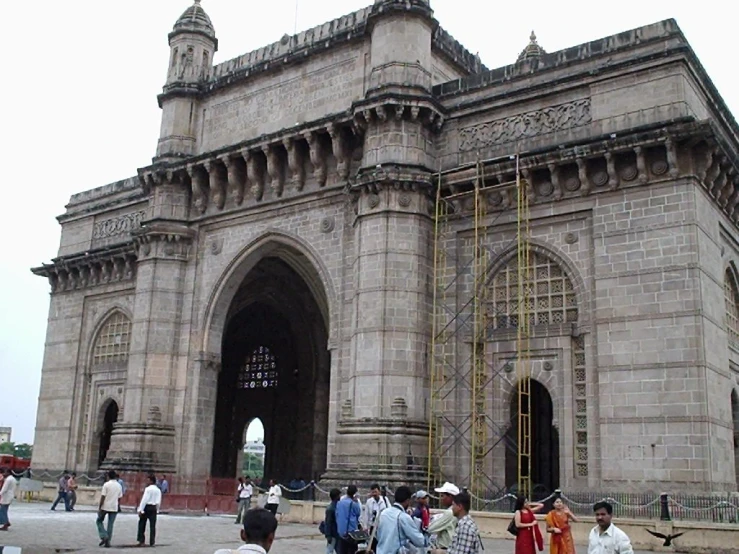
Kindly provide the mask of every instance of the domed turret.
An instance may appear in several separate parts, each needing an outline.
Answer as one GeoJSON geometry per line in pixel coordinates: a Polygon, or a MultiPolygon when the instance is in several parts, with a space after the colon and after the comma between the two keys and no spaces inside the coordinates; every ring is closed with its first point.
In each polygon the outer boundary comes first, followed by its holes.
{"type": "Polygon", "coordinates": [[[194,4],[187,9],[180,17],[175,24],[172,33],[169,34],[170,42],[174,36],[183,33],[189,33],[202,34],[206,37],[212,39],[215,43],[217,49],[217,41],[214,27],[209,17],[201,5],[201,0],[195,0],[194,4]]]}
{"type": "Polygon", "coordinates": [[[208,80],[211,76],[213,58],[218,46],[214,27],[209,17],[201,5],[200,0],[195,0],[193,4],[180,16],[168,36],[171,53],[166,82],[163,92],[159,97],[159,104],[163,111],[161,133],[155,160],[175,159],[190,155],[195,151],[195,133],[189,119],[194,110],[199,109],[197,95],[201,83],[208,80]]]}
{"type": "Polygon", "coordinates": [[[536,35],[533,30],[530,36],[530,43],[526,47],[521,53],[518,58],[518,62],[535,58],[538,58],[546,54],[546,51],[538,44],[536,35]]]}

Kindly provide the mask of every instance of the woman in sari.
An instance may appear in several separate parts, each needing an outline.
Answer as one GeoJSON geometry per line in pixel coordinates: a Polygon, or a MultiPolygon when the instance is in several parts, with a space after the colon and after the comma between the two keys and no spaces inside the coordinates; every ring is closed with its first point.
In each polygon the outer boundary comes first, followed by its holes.
{"type": "Polygon", "coordinates": [[[534,514],[543,508],[543,504],[537,503],[529,503],[527,499],[523,496],[518,496],[516,500],[514,519],[518,532],[515,545],[515,554],[536,554],[537,550],[543,551],[543,538],[534,514]]]}
{"type": "Polygon", "coordinates": [[[576,554],[575,548],[570,526],[570,522],[578,522],[575,517],[564,503],[561,498],[557,498],[554,503],[554,509],[546,515],[547,532],[551,534],[550,549],[550,554],[576,554]]]}

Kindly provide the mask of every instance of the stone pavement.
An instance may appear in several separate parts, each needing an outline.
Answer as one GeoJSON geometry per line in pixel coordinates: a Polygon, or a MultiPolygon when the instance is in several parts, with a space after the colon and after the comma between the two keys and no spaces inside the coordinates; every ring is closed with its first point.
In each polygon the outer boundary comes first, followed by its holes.
{"type": "MultiPolygon", "coordinates": [[[[7,545],[0,554],[51,554],[55,552],[71,552],[78,554],[125,551],[135,545],[137,523],[138,519],[134,513],[122,512],[116,519],[111,549],[99,549],[95,521],[95,511],[88,507],[79,506],[76,512],[66,513],[61,507],[51,513],[49,504],[28,504],[17,502],[10,507],[11,528],[8,532],[0,533],[0,546],[7,545]]],[[[239,530],[232,517],[220,517],[160,515],[157,526],[158,544],[155,550],[161,554],[172,553],[213,554],[218,548],[236,548],[240,545],[239,530]]],[[[324,541],[319,534],[316,526],[285,524],[278,527],[277,538],[270,554],[325,554],[324,541]]],[[[513,541],[485,539],[485,554],[511,554],[513,550],[513,541]]],[[[579,547],[580,552],[586,552],[586,547],[579,547]]]]}

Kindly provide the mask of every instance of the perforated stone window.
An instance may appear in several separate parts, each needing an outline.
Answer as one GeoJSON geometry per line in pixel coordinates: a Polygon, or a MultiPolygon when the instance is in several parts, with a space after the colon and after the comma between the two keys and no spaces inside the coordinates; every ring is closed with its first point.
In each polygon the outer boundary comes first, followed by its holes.
{"type": "Polygon", "coordinates": [[[92,361],[93,365],[104,364],[114,362],[123,362],[127,361],[130,346],[131,328],[131,323],[129,318],[124,314],[120,312],[116,312],[108,318],[99,332],[93,347],[93,356],[92,361]]]}
{"type": "Polygon", "coordinates": [[[247,357],[239,375],[237,386],[241,389],[257,389],[274,388],[278,386],[278,370],[276,357],[267,347],[261,346],[253,351],[251,355],[247,357]]]}
{"type": "Polygon", "coordinates": [[[739,345],[739,295],[732,273],[727,269],[725,276],[724,288],[725,292],[726,318],[726,329],[729,342],[735,346],[739,345]]]}
{"type": "MultiPolygon", "coordinates": [[[[543,254],[530,253],[529,277],[524,285],[524,296],[530,326],[558,324],[576,322],[578,318],[577,300],[573,285],[561,267],[554,261],[543,254]]],[[[518,262],[515,256],[509,263],[495,274],[491,284],[489,313],[494,329],[518,328],[519,309],[518,262]]]]}
{"type": "Polygon", "coordinates": [[[588,443],[587,420],[587,385],[586,362],[584,338],[581,336],[573,339],[572,343],[574,400],[575,436],[575,471],[577,477],[588,477],[588,443]]]}

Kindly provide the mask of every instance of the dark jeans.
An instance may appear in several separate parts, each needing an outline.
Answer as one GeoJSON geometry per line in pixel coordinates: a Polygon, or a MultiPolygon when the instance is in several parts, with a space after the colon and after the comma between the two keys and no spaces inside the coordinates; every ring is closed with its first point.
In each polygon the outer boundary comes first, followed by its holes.
{"type": "Polygon", "coordinates": [[[239,500],[238,513],[237,511],[236,523],[241,523],[243,517],[245,513],[249,510],[251,502],[251,496],[246,498],[240,498],[239,500]]]}
{"type": "Polygon", "coordinates": [[[52,505],[51,510],[55,510],[59,502],[63,500],[65,507],[65,511],[70,511],[69,499],[67,492],[63,491],[59,491],[57,498],[52,505]]]}
{"type": "Polygon", "coordinates": [[[270,511],[274,515],[276,515],[279,504],[266,504],[266,509],[270,511]]]}
{"type": "Polygon", "coordinates": [[[144,509],[144,513],[139,515],[138,529],[137,542],[142,545],[145,541],[145,532],[147,519],[149,522],[150,538],[149,545],[154,546],[155,544],[156,532],[157,510],[155,505],[147,505],[144,509]]]}
{"type": "Polygon", "coordinates": [[[358,545],[355,541],[351,539],[339,538],[337,542],[336,547],[337,554],[356,554],[358,545]]]}

